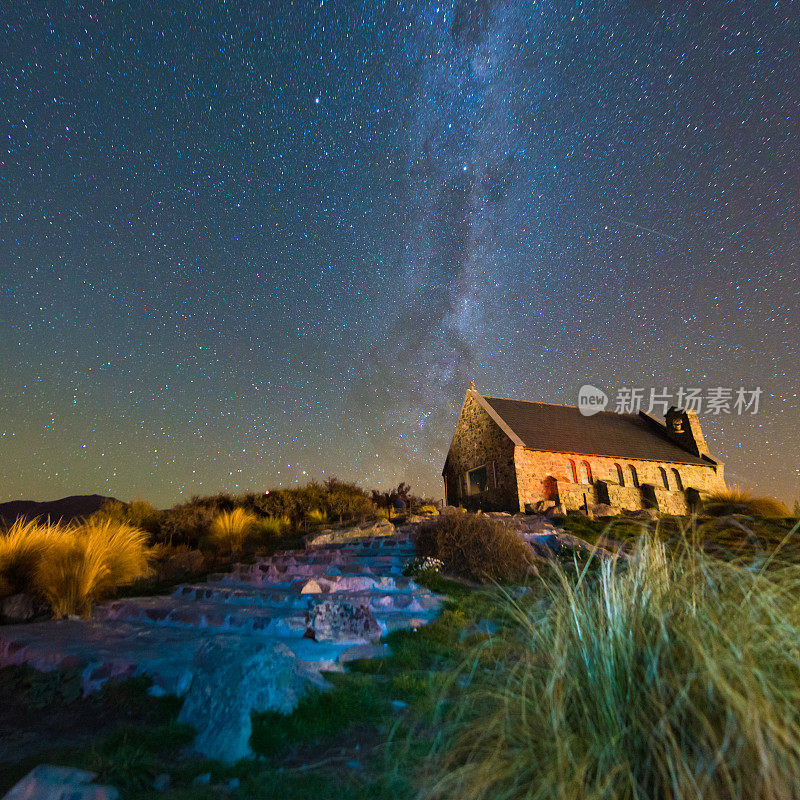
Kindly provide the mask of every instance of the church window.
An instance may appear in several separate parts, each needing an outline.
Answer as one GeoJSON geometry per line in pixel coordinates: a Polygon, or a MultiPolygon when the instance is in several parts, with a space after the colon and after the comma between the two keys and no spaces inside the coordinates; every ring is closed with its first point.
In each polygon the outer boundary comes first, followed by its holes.
{"type": "Polygon", "coordinates": [[[485,465],[476,469],[469,471],[468,476],[468,492],[470,495],[479,494],[488,490],[487,469],[485,465]]]}
{"type": "Polygon", "coordinates": [[[676,486],[677,490],[683,491],[684,489],[683,483],[679,472],[677,468],[672,468],[672,471],[676,486]]]}
{"type": "Polygon", "coordinates": [[[628,466],[631,482],[634,487],[639,487],[639,481],[638,474],[636,468],[632,465],[628,466]]]}
{"type": "Polygon", "coordinates": [[[669,489],[669,483],[668,476],[666,471],[663,467],[659,467],[659,470],[663,485],[665,489],[669,489]]]}
{"type": "Polygon", "coordinates": [[[580,471],[581,483],[592,483],[592,476],[591,467],[588,461],[583,460],[585,461],[581,461],[580,467],[580,471]]]}
{"type": "Polygon", "coordinates": [[[617,463],[615,466],[617,472],[618,484],[624,487],[625,483],[623,471],[621,466],[617,463]]]}
{"type": "Polygon", "coordinates": [[[571,468],[571,478],[574,483],[578,483],[578,478],[575,461],[569,458],[569,464],[571,468]]]}

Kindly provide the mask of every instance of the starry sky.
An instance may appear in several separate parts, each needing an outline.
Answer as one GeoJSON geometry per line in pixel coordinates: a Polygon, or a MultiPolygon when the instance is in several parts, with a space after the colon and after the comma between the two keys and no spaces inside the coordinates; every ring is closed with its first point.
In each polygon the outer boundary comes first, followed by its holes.
{"type": "Polygon", "coordinates": [[[0,501],[94,492],[167,506],[197,493],[259,490],[333,475],[383,488],[406,479],[416,491],[442,497],[441,468],[468,381],[487,394],[576,405],[579,386],[589,382],[613,396],[622,387],[761,387],[759,413],[700,415],[713,452],[726,462],[727,480],[792,501],[800,494],[800,208],[800,9],[796,2],[444,0],[104,3],[7,0],[0,13],[0,501]]]}

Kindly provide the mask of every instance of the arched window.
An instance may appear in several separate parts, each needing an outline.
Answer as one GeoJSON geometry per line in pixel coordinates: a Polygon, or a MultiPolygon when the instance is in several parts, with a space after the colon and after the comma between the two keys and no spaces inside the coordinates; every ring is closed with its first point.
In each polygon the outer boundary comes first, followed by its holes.
{"type": "Polygon", "coordinates": [[[623,471],[621,466],[617,463],[615,466],[617,472],[618,484],[624,487],[625,483],[623,471]]]}
{"type": "Polygon", "coordinates": [[[659,467],[659,470],[664,488],[668,490],[670,488],[669,483],[668,476],[666,471],[663,467],[659,467]]]}
{"type": "Polygon", "coordinates": [[[570,473],[571,471],[571,478],[574,483],[578,483],[578,476],[575,461],[569,458],[569,464],[571,468],[570,473]]]}
{"type": "Polygon", "coordinates": [[[639,487],[639,481],[638,474],[636,469],[633,465],[629,465],[628,468],[632,485],[635,487],[639,487]]]}
{"type": "Polygon", "coordinates": [[[580,470],[581,474],[582,483],[587,483],[591,484],[593,481],[591,467],[588,461],[583,460],[581,464],[580,470]]]}
{"type": "Polygon", "coordinates": [[[672,471],[676,486],[677,490],[683,491],[684,489],[683,483],[679,472],[677,468],[672,468],[672,471]]]}

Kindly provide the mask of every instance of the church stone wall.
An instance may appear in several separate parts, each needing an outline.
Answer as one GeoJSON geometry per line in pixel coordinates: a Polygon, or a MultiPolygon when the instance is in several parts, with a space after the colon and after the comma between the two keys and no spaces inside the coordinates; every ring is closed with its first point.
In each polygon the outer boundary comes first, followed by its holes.
{"type": "Polygon", "coordinates": [[[722,466],[703,465],[664,463],[643,460],[580,455],[516,448],[515,458],[520,507],[533,506],[539,501],[555,499],[549,489],[554,478],[559,500],[566,510],[576,510],[584,504],[584,496],[589,503],[606,502],[610,505],[628,510],[637,510],[654,505],[663,513],[676,514],[690,513],[686,490],[693,488],[702,496],[716,490],[725,488],[722,466]],[[636,468],[640,487],[651,486],[652,490],[644,491],[632,484],[629,466],[636,468]],[[581,474],[582,461],[589,462],[593,481],[589,484],[581,474]],[[619,485],[616,463],[623,468],[625,486],[619,485]],[[575,461],[579,482],[575,484],[569,459],[575,461]],[[665,489],[659,466],[667,471],[669,489],[665,489]],[[677,470],[681,479],[682,488],[678,486],[672,468],[677,470]]]}
{"type": "Polygon", "coordinates": [[[514,459],[514,444],[479,403],[468,393],[459,418],[444,473],[448,504],[461,505],[468,508],[482,508],[486,510],[520,510],[517,492],[517,483],[514,459]],[[476,495],[468,495],[464,489],[467,472],[482,466],[487,466],[488,490],[476,495]]]}

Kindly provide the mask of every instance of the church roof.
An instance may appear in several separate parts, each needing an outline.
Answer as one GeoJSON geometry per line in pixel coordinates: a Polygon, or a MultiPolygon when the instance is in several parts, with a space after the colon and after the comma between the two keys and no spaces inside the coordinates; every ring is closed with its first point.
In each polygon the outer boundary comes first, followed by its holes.
{"type": "Polygon", "coordinates": [[[604,411],[585,417],[578,407],[492,397],[481,395],[483,400],[516,436],[526,448],[567,453],[669,462],[710,465],[716,463],[687,451],[669,438],[665,426],[644,413],[633,414],[604,411]]]}

